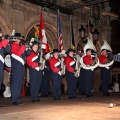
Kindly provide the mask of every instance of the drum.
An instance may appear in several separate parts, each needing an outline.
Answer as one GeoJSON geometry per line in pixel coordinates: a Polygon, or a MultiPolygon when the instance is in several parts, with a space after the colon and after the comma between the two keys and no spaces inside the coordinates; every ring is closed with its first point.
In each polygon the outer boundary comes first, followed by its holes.
{"type": "Polygon", "coordinates": [[[7,67],[11,67],[11,59],[9,54],[5,56],[5,64],[7,67]]]}

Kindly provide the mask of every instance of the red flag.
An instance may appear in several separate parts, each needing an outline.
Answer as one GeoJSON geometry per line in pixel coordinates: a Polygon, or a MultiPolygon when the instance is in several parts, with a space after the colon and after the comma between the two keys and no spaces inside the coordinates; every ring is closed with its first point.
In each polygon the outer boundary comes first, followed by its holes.
{"type": "Polygon", "coordinates": [[[47,38],[45,32],[44,23],[42,15],[42,10],[40,13],[40,24],[39,35],[39,39],[40,39],[42,43],[41,48],[46,50],[44,51],[46,52],[50,52],[48,45],[47,38]]]}

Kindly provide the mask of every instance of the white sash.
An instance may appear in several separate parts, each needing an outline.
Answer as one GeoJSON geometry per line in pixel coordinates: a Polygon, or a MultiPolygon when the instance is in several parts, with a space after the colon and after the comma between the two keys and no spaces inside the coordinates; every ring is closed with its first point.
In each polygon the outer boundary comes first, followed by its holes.
{"type": "MultiPolygon", "coordinates": [[[[32,58],[32,62],[36,60],[38,57],[39,56],[36,56],[32,58]]],[[[35,68],[38,72],[40,69],[39,67],[35,67],[35,68]]]]}
{"type": "Polygon", "coordinates": [[[76,63],[73,61],[70,63],[70,67],[71,66],[76,63]]]}
{"type": "Polygon", "coordinates": [[[54,66],[56,67],[60,65],[60,62],[57,62],[54,66]]]}
{"type": "Polygon", "coordinates": [[[20,57],[14,54],[10,55],[15,59],[22,63],[24,65],[25,64],[24,60],[20,57]]]}
{"type": "Polygon", "coordinates": [[[36,60],[38,57],[39,56],[36,56],[32,58],[32,62],[36,60]]]}
{"type": "Polygon", "coordinates": [[[4,59],[0,54],[0,59],[3,63],[4,65],[4,59]]]}

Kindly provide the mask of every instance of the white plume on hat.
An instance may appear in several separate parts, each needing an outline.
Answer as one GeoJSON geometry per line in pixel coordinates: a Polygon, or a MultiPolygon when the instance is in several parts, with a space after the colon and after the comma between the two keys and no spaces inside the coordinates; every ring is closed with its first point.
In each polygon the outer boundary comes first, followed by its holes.
{"type": "Polygon", "coordinates": [[[31,47],[35,39],[32,37],[29,44],[31,47]]]}
{"type": "Polygon", "coordinates": [[[11,36],[14,36],[15,34],[15,30],[13,28],[11,36]]]}
{"type": "Polygon", "coordinates": [[[111,52],[112,52],[112,50],[110,46],[104,38],[103,42],[104,40],[104,43],[102,47],[101,46],[101,51],[105,49],[111,52]]]}
{"type": "Polygon", "coordinates": [[[92,41],[92,39],[91,41],[88,37],[87,39],[87,43],[84,47],[84,53],[86,56],[86,50],[89,49],[94,50],[96,53],[96,49],[92,41]]]}

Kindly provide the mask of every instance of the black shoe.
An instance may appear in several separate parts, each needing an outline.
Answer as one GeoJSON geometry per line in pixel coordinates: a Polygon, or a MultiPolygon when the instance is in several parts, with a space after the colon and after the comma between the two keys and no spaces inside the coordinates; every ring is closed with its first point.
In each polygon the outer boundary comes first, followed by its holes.
{"type": "Polygon", "coordinates": [[[41,95],[41,97],[48,97],[48,95],[41,95]]]}
{"type": "Polygon", "coordinates": [[[69,97],[69,99],[76,99],[78,97],[74,96],[73,97],[69,97]]]}
{"type": "Polygon", "coordinates": [[[108,93],[104,94],[102,95],[108,97],[111,95],[108,93]]]}
{"type": "Polygon", "coordinates": [[[93,95],[87,95],[87,98],[89,98],[93,97],[93,95]]]}
{"type": "Polygon", "coordinates": [[[107,92],[106,96],[110,96],[109,92],[108,94],[107,92]]]}
{"type": "Polygon", "coordinates": [[[23,105],[23,103],[21,102],[14,102],[11,104],[16,105],[23,105]]]}
{"type": "Polygon", "coordinates": [[[73,97],[69,97],[69,99],[73,99],[73,97]]]}
{"type": "Polygon", "coordinates": [[[36,100],[32,100],[32,102],[36,102],[36,100]]]}
{"type": "Polygon", "coordinates": [[[85,93],[80,93],[80,95],[85,95],[85,93]]]}
{"type": "Polygon", "coordinates": [[[60,100],[60,98],[54,98],[54,100],[60,100]]]}
{"type": "Polygon", "coordinates": [[[37,102],[40,102],[40,99],[38,99],[37,102]]]}
{"type": "Polygon", "coordinates": [[[40,99],[36,99],[38,100],[32,100],[33,103],[38,102],[40,102],[40,99]]]}
{"type": "Polygon", "coordinates": [[[78,97],[74,96],[72,97],[75,99],[78,97]]]}

